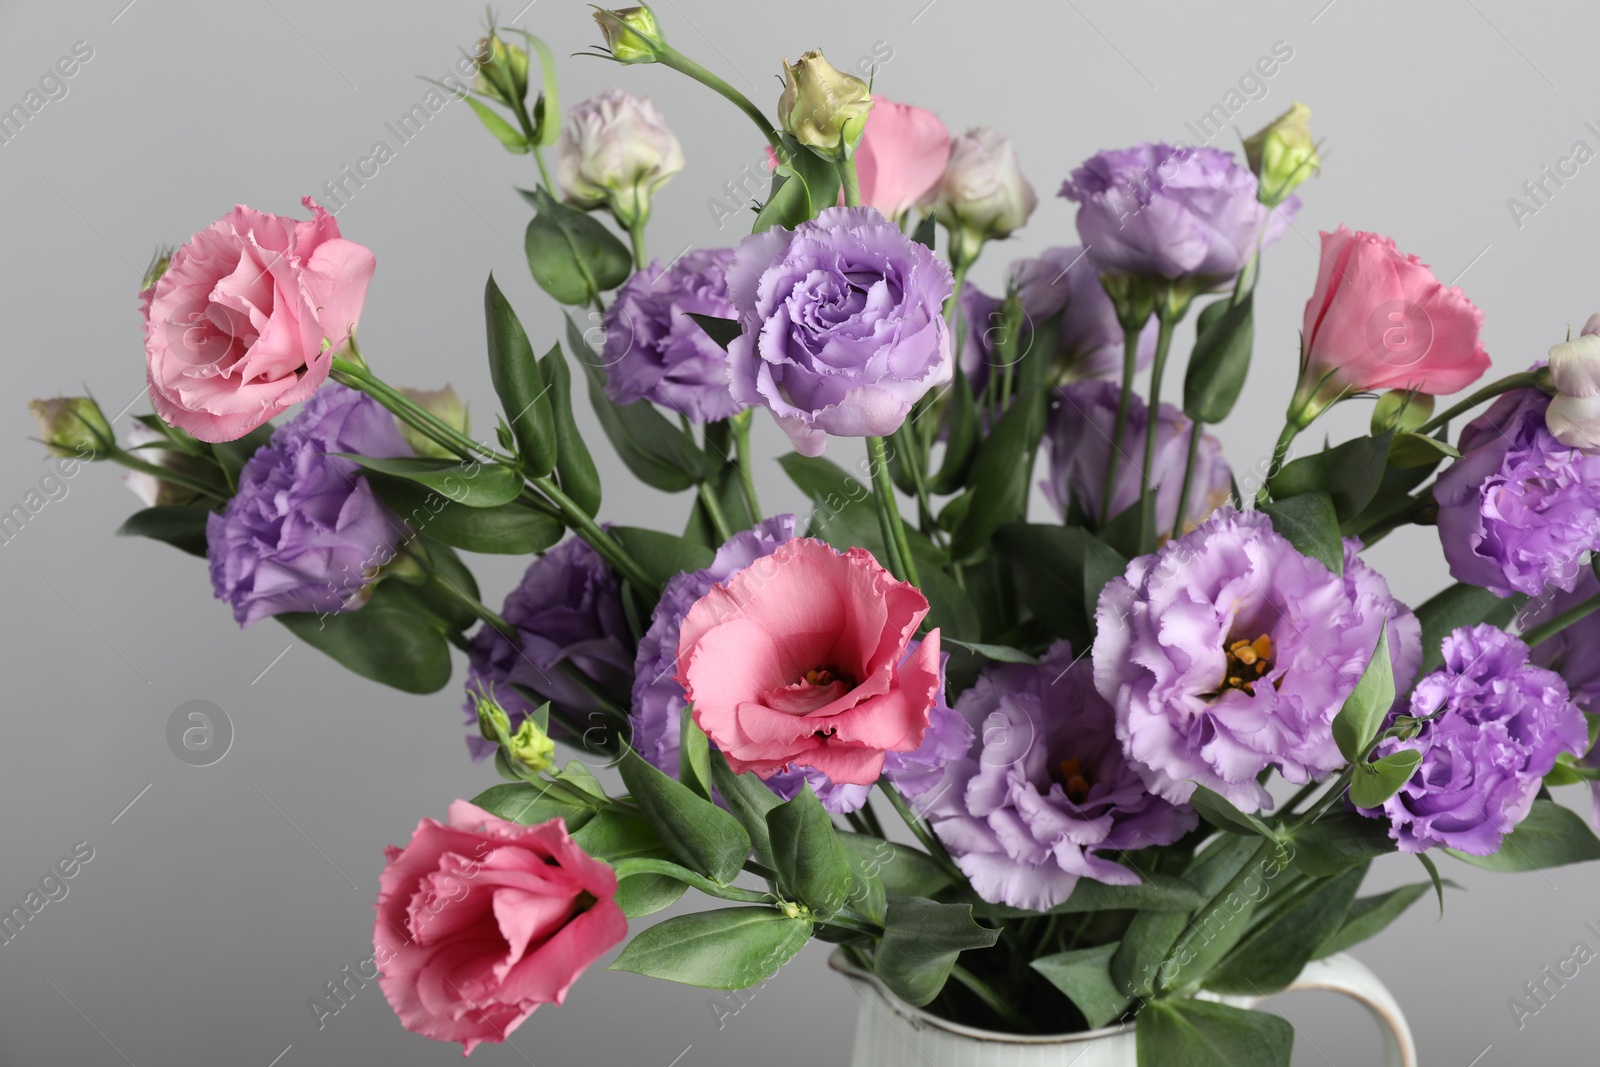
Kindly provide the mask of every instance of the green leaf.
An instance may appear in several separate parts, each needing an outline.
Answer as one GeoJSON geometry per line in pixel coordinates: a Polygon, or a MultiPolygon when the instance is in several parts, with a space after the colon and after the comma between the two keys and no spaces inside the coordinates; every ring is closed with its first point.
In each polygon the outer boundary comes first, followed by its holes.
{"type": "Polygon", "coordinates": [[[1118,947],[1117,941],[1090,948],[1063,952],[1036,958],[1029,964],[1066,996],[1083,1014],[1091,1029],[1098,1029],[1118,1019],[1132,1002],[1132,998],[1117,988],[1110,975],[1109,964],[1118,947]]]}
{"type": "Polygon", "coordinates": [[[784,134],[784,161],[775,173],[772,193],[758,214],[752,232],[762,232],[776,226],[791,229],[816,216],[822,210],[837,203],[840,185],[837,170],[831,162],[823,159],[802,146],[791,136],[784,134]]]}
{"type": "Polygon", "coordinates": [[[571,400],[571,374],[558,343],[540,362],[541,375],[550,391],[549,396],[557,453],[556,476],[561,489],[587,514],[593,518],[598,512],[602,497],[600,478],[591,455],[575,421],[571,400]]]}
{"type": "Polygon", "coordinates": [[[887,898],[927,897],[939,893],[955,884],[951,874],[923,852],[909,846],[886,841],[877,837],[840,832],[839,836],[859,866],[865,866],[881,885],[887,898]]]}
{"type": "Polygon", "coordinates": [[[364,469],[415,482],[441,495],[451,502],[473,508],[493,508],[517,499],[522,490],[523,478],[517,471],[497,464],[428,457],[384,458],[368,457],[350,453],[332,453],[355,463],[364,469]]]}
{"type": "Polygon", "coordinates": [[[618,763],[618,769],[634,801],[673,857],[683,865],[723,885],[731,883],[750,854],[750,838],[736,818],[649,764],[630,748],[618,763]]]}
{"type": "Polygon", "coordinates": [[[1128,560],[1081,527],[1019,523],[1001,527],[995,535],[998,548],[1015,568],[1023,600],[1051,634],[1063,635],[1080,651],[1088,648],[1094,632],[1093,622],[1100,593],[1109,581],[1125,572],[1128,560]]]}
{"type": "Polygon", "coordinates": [[[1386,433],[1373,437],[1359,437],[1307,457],[1294,460],[1282,468],[1269,484],[1274,499],[1283,499],[1322,489],[1328,493],[1341,523],[1360,513],[1377,493],[1385,471],[1392,433],[1386,433]]]}
{"type": "Polygon", "coordinates": [[[1349,798],[1359,808],[1376,809],[1401,789],[1410,779],[1421,761],[1421,752],[1413,749],[1400,749],[1374,762],[1357,764],[1355,773],[1349,787],[1349,798]]]}
{"type": "Polygon", "coordinates": [[[418,533],[423,533],[441,543],[469,551],[496,554],[528,555],[544,551],[560,541],[566,528],[558,518],[524,503],[510,503],[495,507],[471,507],[451,502],[441,494],[414,481],[369,472],[367,480],[384,504],[418,533]]]}
{"type": "Polygon", "coordinates": [[[1294,1039],[1294,1027],[1281,1017],[1207,1001],[1187,999],[1158,999],[1147,1004],[1138,1016],[1136,1031],[1138,1067],[1289,1067],[1294,1039]]]}
{"type": "Polygon", "coordinates": [[[712,796],[712,788],[709,740],[694,721],[687,705],[682,711],[680,727],[679,766],[678,780],[709,800],[712,796]]]}
{"type": "Polygon", "coordinates": [[[1417,433],[1406,432],[1397,434],[1391,446],[1388,461],[1391,466],[1402,469],[1435,465],[1447,458],[1459,458],[1460,452],[1446,441],[1433,437],[1417,433]]]}
{"type": "Polygon", "coordinates": [[[588,381],[591,402],[603,429],[623,462],[633,474],[648,485],[666,492],[681,491],[709,478],[714,472],[709,460],[684,431],[670,422],[651,404],[643,400],[624,405],[615,404],[605,394],[606,374],[569,315],[567,330],[568,344],[583,368],[588,381]]]}
{"type": "Polygon", "coordinates": [[[116,536],[141,536],[164,542],[185,552],[203,558],[207,557],[207,544],[206,529],[211,510],[203,505],[157,505],[134,513],[116,531],[116,536]]]}
{"type": "Polygon", "coordinates": [[[1285,538],[1302,554],[1321,561],[1335,575],[1343,575],[1344,549],[1337,516],[1330,497],[1322,491],[1312,491],[1263,505],[1261,509],[1271,518],[1274,529],[1285,538]]]}
{"type": "Polygon", "coordinates": [[[790,478],[810,499],[823,501],[835,511],[860,504],[871,511],[871,487],[862,480],[831,461],[820,457],[808,457],[795,453],[789,453],[779,458],[778,464],[790,478]]]}
{"type": "Polygon", "coordinates": [[[661,585],[680,573],[699,570],[711,565],[715,554],[703,544],[660,531],[634,527],[612,527],[610,533],[634,559],[652,580],[661,585]]]}
{"type": "Polygon", "coordinates": [[[936,246],[936,213],[931,212],[923,218],[912,235],[912,239],[930,250],[934,250],[936,246]]]}
{"type": "Polygon", "coordinates": [[[938,494],[953,494],[967,484],[967,475],[982,436],[982,429],[971,384],[958,364],[955,370],[944,416],[945,433],[945,449],[940,468],[929,480],[929,489],[938,494]]]}
{"type": "Polygon", "coordinates": [[[532,146],[523,134],[487,106],[471,96],[461,96],[484,126],[506,149],[514,154],[527,154],[532,146]]]}
{"type": "Polygon", "coordinates": [[[1190,418],[1202,423],[1218,423],[1226,419],[1236,403],[1248,375],[1253,345],[1253,292],[1236,305],[1228,298],[1215,301],[1201,311],[1198,319],[1196,344],[1191,355],[1185,380],[1183,410],[1190,418]]]}
{"type": "Polygon", "coordinates": [[[293,634],[357,674],[405,692],[432,693],[447,685],[451,671],[450,651],[440,622],[423,611],[403,585],[390,581],[380,581],[365,606],[349,612],[320,615],[316,613],[288,613],[275,616],[293,634]]]}
{"type": "Polygon", "coordinates": [[[515,439],[522,469],[528,475],[538,477],[548,474],[556,464],[555,426],[547,389],[527,336],[517,316],[491,274],[485,288],[485,310],[491,378],[515,439]]]}
{"type": "Polygon", "coordinates": [[[954,559],[963,560],[984,549],[1000,526],[1025,519],[1035,450],[1044,431],[1047,402],[1045,390],[1036,389],[1018,397],[996,424],[991,434],[979,444],[968,478],[974,490],[973,502],[952,538],[951,554],[954,559]]]}
{"type": "Polygon", "coordinates": [[[569,832],[576,832],[595,816],[597,806],[580,805],[567,798],[556,796],[543,786],[525,782],[497,784],[476,796],[471,802],[478,807],[500,818],[523,825],[537,825],[558,817],[565,820],[569,832]]]}
{"type": "Polygon", "coordinates": [[[825,918],[834,914],[844,905],[851,891],[853,879],[850,859],[834,830],[831,818],[808,785],[803,785],[800,794],[768,811],[767,821],[774,862],[779,878],[779,887],[787,898],[806,905],[813,913],[825,918]]]}
{"type": "Polygon", "coordinates": [[[734,815],[749,834],[753,853],[759,862],[769,867],[773,865],[773,854],[767,826],[767,814],[783,801],[754,773],[734,774],[720,751],[711,751],[709,757],[712,781],[727,810],[734,815]]]}
{"type": "Polygon", "coordinates": [[[1258,995],[1280,991],[1293,982],[1315,954],[1320,944],[1340,928],[1366,872],[1366,867],[1356,867],[1335,878],[1307,883],[1312,888],[1287,890],[1297,897],[1255,926],[1205,980],[1206,988],[1225,993],[1258,995]]]}
{"type": "Polygon", "coordinates": [[[1550,800],[1536,799],[1527,818],[1505,837],[1499,852],[1488,856],[1475,856],[1453,849],[1444,850],[1458,859],[1486,870],[1504,872],[1523,872],[1600,859],[1600,842],[1582,817],[1550,800]]]}
{"type": "Polygon", "coordinates": [[[1403,886],[1382,894],[1359,898],[1353,901],[1343,922],[1338,929],[1317,947],[1313,958],[1320,958],[1346,950],[1377,935],[1431,889],[1431,883],[1425,882],[1403,886]]]}
{"type": "Polygon", "coordinates": [[[541,186],[533,194],[537,212],[525,231],[525,254],[535,280],[558,304],[580,306],[592,303],[597,296],[622,284],[632,272],[632,257],[627,247],[597,219],[553,199],[541,186]]]}
{"type": "Polygon", "coordinates": [[[642,873],[619,879],[615,901],[628,919],[639,918],[665,909],[678,901],[689,888],[685,883],[661,874],[642,873]]]}
{"type": "Polygon", "coordinates": [[[971,905],[938,903],[922,898],[891,899],[887,909],[883,934],[874,957],[876,973],[889,989],[907,1003],[920,1007],[930,1003],[940,992],[962,951],[992,947],[998,939],[999,931],[981,926],[974,922],[971,905]]]}
{"type": "Polygon", "coordinates": [[[1038,665],[1040,661],[1034,656],[1019,649],[1004,645],[968,642],[946,637],[941,640],[943,645],[951,645],[968,650],[994,662],[1038,665]]]}
{"type": "Polygon", "coordinates": [[[805,945],[813,931],[810,919],[790,918],[767,907],[736,907],[673,917],[646,929],[633,937],[610,968],[705,988],[733,990],[747,988],[770,977],[805,945]]]}
{"type": "Polygon", "coordinates": [[[1274,831],[1259,818],[1241,811],[1223,796],[1198,783],[1189,803],[1208,823],[1229,833],[1260,836],[1269,839],[1274,839],[1274,831]]]}
{"type": "Polygon", "coordinates": [[[608,807],[599,811],[579,829],[573,832],[573,839],[585,852],[614,866],[622,860],[637,858],[670,859],[670,852],[660,841],[647,820],[624,809],[608,807]]]}
{"type": "Polygon", "coordinates": [[[1423,853],[1416,853],[1417,858],[1430,877],[1430,883],[1434,888],[1438,901],[1441,921],[1444,914],[1444,881],[1441,877],[1436,866],[1430,857],[1423,853]]]}
{"type": "Polygon", "coordinates": [[[695,321],[710,338],[726,353],[732,341],[742,335],[742,327],[739,319],[728,319],[694,313],[686,313],[688,317],[695,321]]]}
{"type": "Polygon", "coordinates": [[[1333,877],[1376,857],[1394,852],[1397,846],[1390,837],[1386,820],[1365,817],[1353,812],[1335,811],[1295,831],[1291,842],[1294,852],[1293,865],[1309,876],[1320,878],[1333,877]]]}
{"type": "Polygon", "coordinates": [[[1445,589],[1415,609],[1415,613],[1421,624],[1423,656],[1419,677],[1443,665],[1442,640],[1456,628],[1484,623],[1505,627],[1516,613],[1516,601],[1501,598],[1485,589],[1460,582],[1445,589]]]}
{"type": "Polygon", "coordinates": [[[1395,699],[1395,685],[1388,642],[1388,626],[1382,626],[1376,646],[1359,680],[1332,723],[1333,738],[1347,761],[1355,762],[1364,754],[1378,732],[1395,699]]]}

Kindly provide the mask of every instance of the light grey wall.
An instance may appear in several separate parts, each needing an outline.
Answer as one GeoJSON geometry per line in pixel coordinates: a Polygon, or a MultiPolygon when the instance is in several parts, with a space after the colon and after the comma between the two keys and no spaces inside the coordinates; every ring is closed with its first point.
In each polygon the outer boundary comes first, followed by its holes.
{"type": "MultiPolygon", "coordinates": [[[[0,910],[9,909],[78,841],[95,855],[13,943],[0,945],[0,1064],[446,1064],[456,1054],[403,1032],[372,986],[319,1031],[306,1001],[367,955],[381,848],[495,779],[465,758],[456,690],[413,698],[355,679],[269,622],[241,633],[211,596],[203,565],[163,546],[109,536],[136,503],[104,468],[76,476],[0,553],[7,701],[0,761],[0,910]],[[213,767],[187,767],[168,751],[164,729],[173,708],[195,698],[221,705],[237,731],[230,753],[213,767]]],[[[1015,134],[1042,203],[1023,238],[986,256],[976,277],[992,285],[1008,256],[1075,240],[1071,206],[1052,195],[1072,165],[1099,148],[1178,137],[1279,40],[1294,54],[1235,119],[1247,133],[1299,98],[1313,105],[1327,173],[1307,186],[1301,220],[1268,256],[1258,309],[1257,373],[1222,436],[1236,467],[1249,467],[1274,439],[1294,374],[1299,314],[1317,271],[1316,230],[1344,223],[1389,234],[1463,287],[1486,312],[1485,340],[1500,369],[1521,368],[1600,306],[1591,241],[1600,211],[1599,164],[1585,167],[1519,227],[1505,201],[1580,140],[1600,149],[1594,6],[1498,0],[998,3],[982,0],[660,1],[658,11],[673,41],[767,105],[778,93],[777,60],[820,45],[841,67],[888,44],[881,91],[937,110],[953,128],[985,122],[1015,134]]],[[[0,466],[0,511],[22,501],[45,472],[23,401],[91,386],[110,412],[146,410],[135,286],[153,246],[182,240],[239,201],[284,214],[390,135],[387,130],[475,35],[483,10],[476,0],[423,3],[156,0],[32,3],[0,4],[0,106],[16,102],[79,40],[94,56],[0,153],[6,442],[0,466]]],[[[388,380],[429,387],[451,380],[486,421],[494,409],[483,359],[481,288],[492,267],[535,338],[555,339],[559,316],[532,283],[519,253],[532,162],[502,153],[460,104],[450,105],[358,192],[338,221],[380,261],[361,329],[367,357],[388,380]]],[[[1416,1026],[1425,1063],[1457,1067],[1588,1062],[1600,979],[1589,966],[1518,1032],[1505,1001],[1580,941],[1600,949],[1600,868],[1494,878],[1446,861],[1458,883],[1443,925],[1424,903],[1360,954],[1395,988],[1416,1026]]],[[[484,1064],[802,1065],[844,1062],[856,1003],[813,945],[720,1029],[705,992],[602,971],[580,980],[567,1007],[540,1011],[507,1048],[483,1047],[484,1064]]],[[[654,97],[683,140],[690,166],[660,197],[650,246],[667,259],[689,244],[733,243],[735,223],[719,233],[705,204],[760,148],[747,122],[713,95],[665,70],[562,59],[562,94],[573,101],[613,84],[654,97]]],[[[1296,1064],[1370,1064],[1377,1049],[1357,1009],[1305,993],[1280,1000],[1301,1033],[1296,1064]]],[[[1426,530],[1395,537],[1371,553],[1401,596],[1420,601],[1445,578],[1435,544],[1426,530]]],[[[635,523],[677,522],[685,502],[633,487],[608,454],[606,518],[635,523]]],[[[596,38],[576,0],[534,0],[519,17],[565,57],[596,38]]],[[[473,560],[491,602],[516,580],[513,560],[473,560]]],[[[760,473],[768,508],[800,504],[770,462],[760,473]]],[[[1421,868],[1397,858],[1372,877],[1373,886],[1421,879],[1421,868]]],[[[763,420],[758,437],[777,456],[782,438],[763,420]]]]}

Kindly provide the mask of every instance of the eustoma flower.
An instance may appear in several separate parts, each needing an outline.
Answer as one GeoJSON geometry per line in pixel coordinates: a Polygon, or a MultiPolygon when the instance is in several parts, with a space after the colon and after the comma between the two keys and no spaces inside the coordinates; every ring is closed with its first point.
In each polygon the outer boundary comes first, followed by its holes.
{"type": "Polygon", "coordinates": [[[367,395],[332,384],[312,398],[295,418],[277,429],[241,470],[237,492],[223,512],[208,517],[206,533],[211,576],[216,597],[231,603],[236,621],[245,627],[267,616],[289,612],[343,612],[363,606],[379,567],[389,562],[406,531],[405,524],[381,503],[354,462],[329,453],[346,452],[375,457],[411,456],[392,415],[367,395]]]}
{"type": "Polygon", "coordinates": [[[768,778],[790,767],[813,768],[837,783],[870,785],[879,777],[888,753],[914,751],[924,739],[940,685],[938,630],[930,631],[911,655],[908,647],[930,605],[916,587],[897,581],[861,548],[841,554],[820,540],[796,539],[779,546],[769,556],[709,590],[690,610],[680,626],[677,679],[693,707],[694,720],[727,757],[731,769],[768,778]]]}
{"type": "Polygon", "coordinates": [[[607,379],[606,394],[621,405],[645,398],[681,413],[697,424],[728,418],[744,408],[729,392],[727,353],[690,317],[690,313],[728,319],[737,315],[728,293],[725,272],[733,257],[732,248],[689,251],[664,271],[656,262],[633,275],[618,292],[604,319],[606,338],[603,353],[607,379]]]}
{"type": "MultiPolygon", "coordinates": [[[[1082,515],[1115,517],[1139,502],[1142,478],[1141,469],[1150,414],[1141,398],[1133,397],[1122,439],[1114,443],[1119,387],[1107,381],[1085,381],[1068,384],[1057,391],[1058,402],[1050,417],[1046,438],[1049,477],[1041,484],[1048,500],[1065,519],[1075,503],[1082,515]],[[1102,510],[1105,473],[1115,450],[1121,455],[1109,508],[1102,510]]],[[[1176,515],[1192,433],[1199,432],[1194,423],[1173,406],[1162,403],[1157,417],[1156,452],[1150,468],[1155,500],[1155,529],[1160,537],[1188,531],[1230,496],[1231,475],[1216,438],[1203,433],[1196,456],[1191,492],[1184,517],[1176,515]]]]}
{"type": "Polygon", "coordinates": [[[1551,670],[1529,665],[1529,650],[1523,642],[1490,625],[1459,628],[1443,641],[1444,667],[1419,681],[1410,698],[1410,716],[1427,720],[1412,739],[1387,738],[1375,748],[1378,758],[1406,749],[1421,753],[1421,761],[1411,778],[1381,809],[1361,809],[1364,815],[1387,818],[1401,852],[1419,852],[1438,844],[1479,856],[1499,851],[1503,837],[1524,819],[1559,754],[1583,755],[1589,737],[1584,716],[1570,700],[1566,683],[1551,670]]]}
{"type": "Polygon", "coordinates": [[[390,848],[381,881],[374,932],[375,962],[381,971],[380,988],[405,1028],[435,1040],[461,1042],[466,1054],[483,1042],[502,1043],[539,1005],[562,1002],[577,977],[627,934],[626,919],[614,899],[618,883],[612,868],[588,855],[571,841],[560,818],[529,827],[504,820],[460,799],[451,805],[446,823],[422,819],[405,849],[390,848]]]}
{"type": "Polygon", "coordinates": [[[1037,206],[1036,192],[1021,172],[1011,139],[993,130],[981,127],[966,131],[952,141],[948,164],[936,187],[928,194],[940,221],[950,230],[952,244],[951,255],[957,263],[972,261],[984,241],[1006,237],[1025,224],[1037,206]]]}
{"type": "Polygon", "coordinates": [[[878,210],[887,218],[895,219],[915,205],[939,180],[951,155],[951,138],[944,124],[931,112],[874,95],[861,140],[854,155],[862,203],[878,210]]]}
{"type": "Polygon", "coordinates": [[[1298,551],[1272,528],[1265,514],[1223,508],[1190,533],[1129,564],[1126,574],[1109,582],[1099,598],[1093,660],[1097,690],[1116,708],[1116,732],[1130,761],[1153,792],[1173,802],[1186,802],[1197,783],[1213,789],[1247,812],[1270,808],[1273,800],[1255,777],[1271,766],[1294,784],[1321,778],[1345,763],[1332,736],[1332,721],[1363,672],[1386,624],[1392,649],[1408,642],[1407,629],[1388,621],[1401,615],[1375,571],[1347,581],[1298,551]]]}
{"type": "Polygon", "coordinates": [[[558,146],[558,178],[568,200],[587,209],[606,204],[624,226],[641,225],[648,219],[652,194],[682,169],[685,161],[680,145],[658,110],[646,99],[639,99],[613,88],[576,105],[568,113],[569,125],[563,130],[558,146]]]}
{"type": "Polygon", "coordinates": [[[573,537],[530,564],[518,588],[508,594],[501,614],[520,634],[516,643],[486,623],[474,637],[468,650],[469,666],[465,712],[469,727],[468,746],[479,759],[494,751],[477,733],[476,691],[489,687],[510,714],[513,729],[535,706],[513,687],[525,687],[537,697],[559,704],[571,721],[604,723],[601,700],[590,692],[591,685],[619,704],[625,701],[631,677],[631,644],[618,576],[586,542],[573,537]]]}
{"type": "Polygon", "coordinates": [[[303,202],[314,214],[309,222],[268,214],[240,205],[175,252],[165,272],[142,294],[149,391],[156,412],[168,422],[207,442],[232,441],[313,394],[329,375],[334,353],[350,341],[359,319],[376,260],[368,249],[343,238],[334,218],[308,197],[303,202]]]}
{"type": "Polygon", "coordinates": [[[1589,456],[1556,440],[1546,427],[1546,411],[1552,400],[1539,390],[1528,388],[1505,393],[1488,411],[1468,424],[1458,441],[1462,457],[1441,473],[1432,490],[1439,507],[1438,532],[1445,556],[1455,579],[1486,588],[1502,597],[1519,593],[1538,595],[1548,586],[1570,590],[1583,569],[1582,554],[1600,546],[1600,456],[1589,456]]]}
{"type": "Polygon", "coordinates": [[[1444,286],[1418,258],[1400,253],[1392,238],[1341,228],[1321,234],[1321,261],[1317,283],[1303,315],[1300,381],[1289,408],[1289,421],[1303,428],[1330,404],[1353,393],[1392,389],[1411,389],[1439,396],[1458,391],[1479,378],[1490,364],[1479,337],[1483,313],[1457,288],[1444,286]]]}
{"type": "Polygon", "coordinates": [[[767,406],[799,452],[813,457],[825,451],[827,435],[860,437],[889,435],[901,425],[915,401],[953,376],[951,342],[941,309],[954,288],[950,269],[871,208],[834,208],[790,231],[777,228],[743,239],[726,274],[744,332],[729,345],[733,397],[742,403],[767,406]]]}
{"type": "MultiPolygon", "coordinates": [[[[1557,672],[1566,683],[1573,702],[1579,709],[1591,715],[1600,714],[1600,612],[1584,616],[1531,648],[1531,663],[1557,672]]],[[[1591,569],[1585,568],[1571,591],[1554,593],[1530,603],[1518,620],[1519,629],[1525,633],[1534,626],[1559,616],[1583,603],[1600,596],[1600,581],[1591,569]]],[[[1592,824],[1600,828],[1600,781],[1591,781],[1592,824]]],[[[1583,762],[1592,768],[1600,759],[1600,750],[1589,752],[1583,762]]]]}
{"type": "Polygon", "coordinates": [[[1600,312],[1590,317],[1579,336],[1553,346],[1549,352],[1549,371],[1557,393],[1546,412],[1546,421],[1551,434],[1563,444],[1587,450],[1600,449],[1600,312]]]}
{"type": "Polygon", "coordinates": [[[1198,824],[1194,812],[1152,795],[1124,756],[1115,734],[1115,712],[1095,690],[1087,661],[1074,663],[1070,646],[1059,641],[1038,665],[991,665],[956,705],[980,741],[969,755],[951,763],[928,815],[936,832],[981,897],[990,902],[1043,911],[1066,901],[1080,878],[1131,886],[1142,881],[1136,872],[1103,854],[1171,843],[1198,824]]]}

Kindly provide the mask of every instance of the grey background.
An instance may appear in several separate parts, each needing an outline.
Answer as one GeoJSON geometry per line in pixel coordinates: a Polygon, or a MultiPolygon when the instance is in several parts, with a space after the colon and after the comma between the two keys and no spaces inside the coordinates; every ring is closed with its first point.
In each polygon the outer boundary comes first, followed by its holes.
{"type": "MultiPolygon", "coordinates": [[[[241,633],[211,594],[203,565],[161,545],[109,536],[136,504],[104,467],[83,471],[0,552],[7,704],[0,758],[0,911],[14,906],[76,841],[90,841],[95,857],[0,956],[0,1064],[447,1064],[457,1052],[404,1033],[371,985],[319,1031],[306,1001],[371,953],[370,924],[383,847],[496,779],[465,758],[456,686],[428,698],[400,695],[349,675],[269,621],[241,633]],[[168,714],[192,698],[223,706],[236,730],[231,753],[210,768],[182,764],[164,741],[168,714]]],[[[1292,384],[1300,313],[1317,271],[1316,231],[1342,222],[1388,234],[1462,286],[1486,312],[1485,340],[1499,372],[1523,367],[1600,306],[1590,236],[1600,220],[1600,162],[1587,165],[1519,228],[1505,202],[1580,139],[1600,149],[1594,6],[1482,0],[1177,3],[809,0],[800,4],[662,0],[657,7],[670,39],[770,107],[778,59],[818,45],[841,67],[888,44],[879,90],[938,111],[953,129],[986,122],[1016,135],[1041,206],[1020,239],[987,252],[974,277],[992,287],[1009,257],[1075,241],[1071,206],[1052,195],[1070,168],[1094,150],[1186,133],[1279,40],[1294,54],[1234,119],[1248,133],[1299,98],[1311,104],[1326,166],[1293,230],[1265,257],[1254,378],[1222,436],[1235,468],[1248,468],[1272,443],[1292,384]]],[[[387,133],[476,33],[483,13],[476,0],[396,4],[280,0],[15,3],[0,4],[0,105],[11,106],[80,39],[95,56],[0,154],[6,425],[0,511],[22,501],[46,471],[23,402],[91,387],[110,412],[146,410],[135,286],[154,245],[182,240],[239,201],[287,214],[387,133]]],[[[338,221],[380,261],[361,327],[365,354],[387,380],[426,388],[453,381],[486,426],[494,409],[483,358],[481,290],[492,267],[535,338],[555,339],[560,319],[520,261],[526,209],[510,185],[533,183],[531,160],[504,154],[460,104],[449,105],[357,194],[338,221]]],[[[1600,977],[1590,965],[1518,1032],[1505,1001],[1581,940],[1600,948],[1584,923],[1600,919],[1600,868],[1493,877],[1445,860],[1459,883],[1443,925],[1425,902],[1360,954],[1394,987],[1416,1028],[1424,1063],[1455,1066],[1589,1062],[1600,977]]],[[[847,1057],[856,1001],[814,944],[720,1028],[706,992],[598,970],[579,981],[567,1007],[541,1010],[506,1046],[479,1049],[483,1064],[838,1064],[847,1057]]],[[[612,84],[655,98],[682,140],[690,165],[660,196],[649,243],[666,260],[689,244],[733,243],[738,225],[718,231],[705,204],[760,148],[746,121],[716,97],[666,70],[562,58],[562,94],[570,103],[612,84]]],[[[1370,1064],[1377,1047],[1359,1010],[1324,995],[1274,997],[1300,1031],[1296,1064],[1370,1064]]],[[[1410,530],[1371,553],[1400,596],[1420,602],[1445,580],[1432,534],[1410,530]]],[[[675,525],[687,504],[634,486],[600,443],[609,520],[675,525]]],[[[575,0],[537,0],[516,16],[565,58],[597,36],[575,0]]],[[[474,558],[486,600],[496,604],[521,569],[515,560],[474,558]]],[[[759,471],[768,510],[800,505],[769,459],[759,471]]],[[[1368,888],[1420,879],[1416,863],[1393,859],[1368,888]]],[[[770,421],[757,422],[771,457],[784,449],[770,421]]],[[[1367,418],[1357,409],[1332,420],[1335,433],[1367,418]]]]}

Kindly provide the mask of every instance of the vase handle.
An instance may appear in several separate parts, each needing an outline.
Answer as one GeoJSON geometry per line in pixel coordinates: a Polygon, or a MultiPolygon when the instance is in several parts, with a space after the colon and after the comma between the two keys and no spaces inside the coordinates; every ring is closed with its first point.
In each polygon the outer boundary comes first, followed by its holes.
{"type": "Polygon", "coordinates": [[[1309,963],[1287,990],[1324,990],[1340,993],[1359,1001],[1379,1023],[1383,1034],[1387,1067],[1417,1067],[1418,1062],[1412,1034],[1396,999],[1371,969],[1353,957],[1344,953],[1337,953],[1309,963]]]}

